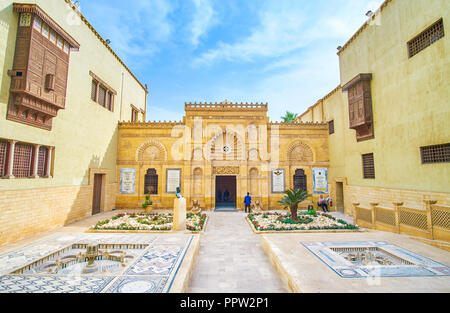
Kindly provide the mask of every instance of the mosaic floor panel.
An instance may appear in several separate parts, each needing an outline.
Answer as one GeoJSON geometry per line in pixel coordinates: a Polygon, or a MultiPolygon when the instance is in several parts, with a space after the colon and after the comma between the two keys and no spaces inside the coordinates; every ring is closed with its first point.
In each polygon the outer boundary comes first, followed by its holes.
{"type": "Polygon", "coordinates": [[[72,236],[62,235],[54,235],[10,252],[0,254],[0,293],[168,293],[193,239],[194,235],[122,234],[81,234],[72,236]],[[22,272],[18,270],[46,262],[49,257],[70,246],[80,244],[124,245],[125,249],[137,245],[144,245],[142,249],[135,251],[136,255],[129,264],[127,263],[117,270],[111,273],[79,274],[74,275],[62,270],[57,273],[35,273],[31,270],[22,272]]]}
{"type": "Polygon", "coordinates": [[[343,278],[386,277],[418,277],[441,276],[450,276],[450,267],[447,266],[388,242],[382,241],[354,241],[352,242],[301,242],[301,244],[335,272],[343,278]]]}

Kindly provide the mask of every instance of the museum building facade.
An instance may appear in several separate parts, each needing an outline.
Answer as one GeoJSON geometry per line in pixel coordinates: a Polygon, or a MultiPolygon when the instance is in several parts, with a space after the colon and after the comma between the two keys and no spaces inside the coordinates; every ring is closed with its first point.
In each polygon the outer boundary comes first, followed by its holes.
{"type": "MultiPolygon", "coordinates": [[[[243,209],[244,198],[249,192],[254,202],[259,201],[262,209],[269,209],[281,208],[278,203],[286,189],[294,188],[307,191],[316,198],[328,192],[326,173],[329,165],[328,158],[328,129],[326,124],[318,123],[271,123],[267,115],[268,104],[232,103],[226,101],[219,103],[186,103],[183,122],[120,123],[117,168],[118,193],[116,205],[121,208],[138,208],[148,194],[155,208],[173,208],[176,188],[180,186],[182,195],[187,199],[188,207],[192,207],[193,201],[197,200],[203,209],[243,209]]],[[[303,204],[311,203],[312,199],[303,204]]]]}

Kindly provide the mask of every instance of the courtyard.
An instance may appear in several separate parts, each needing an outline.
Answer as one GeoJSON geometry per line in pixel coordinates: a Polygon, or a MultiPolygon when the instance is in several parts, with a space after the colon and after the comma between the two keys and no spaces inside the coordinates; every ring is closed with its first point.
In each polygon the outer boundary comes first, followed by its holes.
{"type": "MultiPolygon", "coordinates": [[[[0,293],[190,293],[194,294],[217,293],[340,293],[421,292],[446,293],[450,291],[450,281],[449,252],[426,244],[404,235],[360,228],[357,232],[320,232],[256,233],[249,224],[246,213],[213,211],[207,213],[207,224],[202,232],[170,231],[153,233],[119,230],[106,233],[93,233],[89,231],[100,221],[111,219],[116,216],[124,216],[125,212],[119,210],[94,216],[52,231],[40,234],[15,243],[2,246],[0,252],[0,293]],[[100,270],[89,273],[81,273],[81,265],[69,265],[56,271],[47,270],[55,259],[64,260],[70,253],[83,252],[89,244],[111,253],[122,251],[129,259],[121,264],[108,259],[96,258],[100,270]],[[369,251],[382,251],[373,254],[372,258],[366,256],[362,261],[354,258],[356,254],[371,253],[369,251]]],[[[335,212],[329,215],[352,224],[352,218],[335,212]]],[[[162,215],[168,212],[160,211],[154,215],[162,215]]],[[[286,214],[281,211],[273,211],[278,215],[286,214]]],[[[126,214],[141,214],[137,211],[126,214]]]]}
{"type": "MultiPolygon", "coordinates": [[[[128,310],[153,310],[160,303],[168,313],[172,308],[216,310],[226,303],[248,310],[253,300],[268,311],[276,309],[275,298],[301,312],[307,302],[316,312],[328,303],[332,309],[367,310],[367,306],[392,306],[378,299],[356,306],[353,294],[450,293],[450,66],[449,0],[257,0],[139,0],[121,1],[99,0],[0,0],[0,295],[13,298],[19,294],[64,294],[113,295],[113,301],[84,302],[69,300],[62,307],[50,301],[42,308],[62,309],[78,302],[87,310],[105,310],[105,303],[124,304],[128,310]],[[116,294],[145,294],[145,299],[120,301],[116,294]],[[327,297],[332,294],[348,294],[349,301],[327,297]],[[314,301],[300,299],[304,293],[320,296],[314,301]]],[[[411,301],[395,301],[401,306],[426,302],[419,297],[411,301]]]]}

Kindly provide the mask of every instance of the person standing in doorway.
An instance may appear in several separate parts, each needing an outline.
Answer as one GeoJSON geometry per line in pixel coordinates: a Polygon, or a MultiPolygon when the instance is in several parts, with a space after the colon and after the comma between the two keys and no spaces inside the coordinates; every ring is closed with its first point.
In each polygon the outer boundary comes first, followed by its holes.
{"type": "Polygon", "coordinates": [[[251,213],[251,203],[252,199],[249,192],[248,194],[247,192],[247,195],[244,200],[245,206],[245,213],[251,213]]]}

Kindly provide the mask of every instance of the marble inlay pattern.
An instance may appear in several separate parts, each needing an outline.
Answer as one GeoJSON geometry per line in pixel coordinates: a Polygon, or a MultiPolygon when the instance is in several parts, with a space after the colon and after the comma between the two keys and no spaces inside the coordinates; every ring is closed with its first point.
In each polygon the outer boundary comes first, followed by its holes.
{"type": "Polygon", "coordinates": [[[335,272],[343,278],[385,277],[417,277],[440,276],[450,276],[450,267],[427,258],[388,242],[382,241],[349,241],[347,242],[301,242],[301,244],[335,272]],[[394,256],[411,264],[380,265],[373,262],[367,265],[357,264],[348,260],[335,251],[339,248],[377,248],[381,249],[390,255],[394,256]]]}
{"type": "Polygon", "coordinates": [[[20,248],[0,255],[0,293],[115,293],[119,292],[130,293],[154,293],[169,292],[174,279],[194,236],[190,235],[126,234],[96,234],[82,234],[70,235],[56,234],[20,248]],[[11,275],[12,272],[59,250],[75,243],[80,244],[144,244],[149,246],[141,251],[137,258],[117,274],[75,275],[48,274],[30,275],[11,275]]]}

